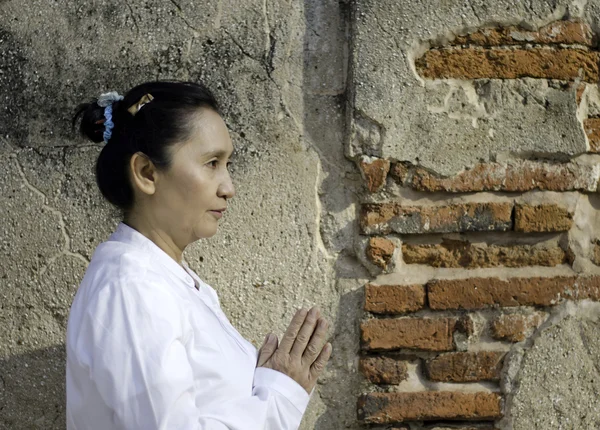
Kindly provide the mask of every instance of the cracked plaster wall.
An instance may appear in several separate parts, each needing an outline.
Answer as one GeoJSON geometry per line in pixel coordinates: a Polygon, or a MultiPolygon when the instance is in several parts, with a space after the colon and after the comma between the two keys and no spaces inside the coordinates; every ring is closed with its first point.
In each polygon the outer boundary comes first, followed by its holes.
{"type": "Polygon", "coordinates": [[[177,78],[204,81],[217,93],[236,148],[233,175],[237,193],[217,235],[188,248],[185,258],[201,277],[217,289],[225,312],[243,335],[259,347],[267,331],[283,332],[296,307],[318,304],[333,323],[332,335],[337,353],[309,407],[301,428],[337,429],[339,421],[354,422],[355,395],[338,396],[352,382],[343,377],[354,364],[356,353],[355,320],[339,320],[336,315],[349,309],[356,314],[358,282],[341,287],[334,277],[336,264],[354,230],[353,184],[358,176],[343,150],[343,116],[347,51],[347,4],[335,1],[208,0],[204,2],[143,0],[78,2],[1,0],[0,9],[0,160],[4,173],[0,178],[1,243],[0,372],[0,428],[64,428],[64,335],[70,303],[95,247],[112,232],[119,219],[97,192],[92,168],[102,146],[85,143],[71,131],[70,120],[76,104],[108,90],[124,91],[145,80],[177,78]],[[332,188],[346,190],[331,198],[326,197],[332,188]]]}

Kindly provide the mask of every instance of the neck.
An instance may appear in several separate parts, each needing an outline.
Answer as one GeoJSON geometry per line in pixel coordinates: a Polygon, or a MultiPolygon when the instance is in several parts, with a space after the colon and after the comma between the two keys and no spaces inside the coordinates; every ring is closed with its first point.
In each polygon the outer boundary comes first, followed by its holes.
{"type": "Polygon", "coordinates": [[[179,264],[182,265],[182,258],[184,247],[178,246],[175,240],[172,236],[170,232],[150,220],[130,214],[123,221],[124,223],[138,231],[153,242],[179,264]]]}

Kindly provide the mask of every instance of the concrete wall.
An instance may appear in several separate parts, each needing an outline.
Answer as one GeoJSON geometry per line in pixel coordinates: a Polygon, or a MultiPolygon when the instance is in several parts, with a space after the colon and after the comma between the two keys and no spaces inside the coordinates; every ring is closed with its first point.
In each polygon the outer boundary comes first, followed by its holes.
{"type": "Polygon", "coordinates": [[[367,424],[393,425],[397,428],[595,428],[600,419],[593,410],[600,375],[597,337],[600,249],[597,244],[600,131],[597,33],[600,2],[374,0],[338,1],[210,0],[56,2],[0,0],[0,161],[5,173],[0,178],[1,237],[0,248],[0,428],[64,428],[64,335],[70,302],[96,245],[108,236],[119,220],[94,187],[93,165],[102,145],[85,144],[69,128],[74,106],[107,90],[123,91],[144,80],[176,78],[205,81],[220,98],[236,149],[234,177],[237,193],[217,235],[186,250],[186,261],[218,291],[226,314],[246,337],[258,346],[267,330],[283,331],[297,306],[318,304],[332,321],[334,355],[308,410],[302,429],[358,429],[367,424]]]}

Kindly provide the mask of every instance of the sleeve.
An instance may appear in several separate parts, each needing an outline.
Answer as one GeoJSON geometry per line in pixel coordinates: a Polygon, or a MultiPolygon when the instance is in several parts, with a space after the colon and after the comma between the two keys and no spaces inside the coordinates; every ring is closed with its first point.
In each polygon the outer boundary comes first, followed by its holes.
{"type": "Polygon", "coordinates": [[[302,387],[286,375],[270,369],[258,368],[255,372],[252,392],[248,397],[220,403],[209,409],[196,404],[193,373],[183,341],[185,325],[177,302],[170,294],[159,288],[144,287],[143,293],[137,294],[140,288],[129,287],[120,291],[101,294],[94,308],[88,311],[92,344],[94,349],[90,376],[95,383],[102,399],[113,414],[114,429],[246,430],[296,430],[299,426],[310,397],[302,387]]]}

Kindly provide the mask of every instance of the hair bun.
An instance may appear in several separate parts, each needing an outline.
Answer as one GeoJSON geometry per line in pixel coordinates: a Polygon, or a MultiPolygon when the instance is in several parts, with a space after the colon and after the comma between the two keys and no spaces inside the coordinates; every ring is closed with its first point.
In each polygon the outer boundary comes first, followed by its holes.
{"type": "Polygon", "coordinates": [[[80,104],[73,119],[73,128],[78,118],[81,117],[81,122],[79,128],[81,134],[93,142],[99,143],[104,141],[104,133],[105,129],[104,124],[105,120],[104,113],[104,107],[98,105],[97,101],[92,101],[94,102],[80,104]]]}

